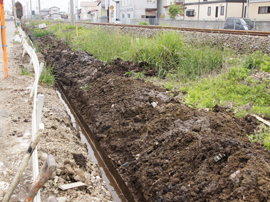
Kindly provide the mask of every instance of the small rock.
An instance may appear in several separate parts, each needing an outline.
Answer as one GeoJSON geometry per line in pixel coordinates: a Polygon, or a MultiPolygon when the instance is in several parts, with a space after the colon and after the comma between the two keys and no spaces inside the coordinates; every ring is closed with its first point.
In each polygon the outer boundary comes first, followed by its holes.
{"type": "Polygon", "coordinates": [[[266,181],[262,179],[258,181],[258,186],[263,186],[261,185],[266,184],[266,181]]]}
{"type": "Polygon", "coordinates": [[[57,198],[57,201],[60,202],[66,202],[67,200],[67,198],[65,197],[61,197],[57,198]]]}

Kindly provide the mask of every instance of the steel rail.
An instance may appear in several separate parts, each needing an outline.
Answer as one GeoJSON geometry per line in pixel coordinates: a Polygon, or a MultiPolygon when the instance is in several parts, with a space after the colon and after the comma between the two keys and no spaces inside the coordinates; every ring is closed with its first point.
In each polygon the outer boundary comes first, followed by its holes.
{"type": "Polygon", "coordinates": [[[143,25],[134,25],[118,24],[100,23],[79,22],[78,22],[76,23],[80,24],[84,24],[97,25],[108,26],[123,27],[121,28],[128,27],[138,28],[157,29],[167,29],[183,31],[194,32],[212,33],[225,34],[243,35],[258,36],[270,37],[270,32],[255,31],[235,30],[217,29],[211,29],[193,28],[175,27],[165,26],[161,26],[143,25]]]}

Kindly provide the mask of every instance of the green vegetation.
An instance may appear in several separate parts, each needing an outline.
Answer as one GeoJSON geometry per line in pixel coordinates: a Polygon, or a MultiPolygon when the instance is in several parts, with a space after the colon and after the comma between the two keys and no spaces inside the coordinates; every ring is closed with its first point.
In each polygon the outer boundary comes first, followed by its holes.
{"type": "Polygon", "coordinates": [[[144,79],[145,77],[144,73],[145,75],[145,71],[141,72],[137,72],[136,74],[133,70],[130,72],[126,72],[127,75],[129,75],[134,79],[144,79]]]}
{"type": "Polygon", "coordinates": [[[32,76],[28,69],[24,68],[21,68],[21,75],[24,76],[26,75],[29,76],[33,77],[33,74],[32,76]]]}
{"type": "Polygon", "coordinates": [[[144,21],[143,22],[139,22],[139,25],[149,25],[149,23],[144,21]]]}
{"type": "Polygon", "coordinates": [[[214,70],[217,70],[223,67],[225,62],[224,57],[227,53],[218,49],[205,46],[203,47],[195,47],[184,42],[184,41],[180,34],[176,31],[168,32],[162,32],[158,34],[155,38],[139,40],[139,42],[133,43],[133,46],[131,54],[131,59],[134,61],[144,61],[148,63],[152,68],[159,70],[159,75],[164,76],[168,73],[172,73],[176,74],[180,78],[184,79],[191,78],[195,78],[204,74],[209,73],[214,70]]]}
{"type": "Polygon", "coordinates": [[[34,28],[36,29],[32,29],[32,33],[35,38],[42,37],[49,34],[52,34],[53,32],[43,29],[38,29],[34,28]]]}
{"type": "Polygon", "coordinates": [[[228,103],[232,103],[233,109],[237,111],[236,116],[243,116],[249,113],[255,113],[261,115],[265,115],[270,117],[270,96],[269,92],[270,84],[269,85],[270,80],[264,79],[261,81],[254,80],[250,75],[251,71],[245,68],[241,67],[231,67],[229,71],[214,77],[209,76],[209,77],[202,79],[198,82],[192,82],[187,86],[181,89],[187,91],[188,93],[184,98],[185,103],[192,107],[203,108],[212,108],[216,105],[224,106],[228,103]],[[245,104],[251,106],[246,109],[242,108],[245,104]]]}
{"type": "Polygon", "coordinates": [[[37,20],[33,20],[28,22],[31,23],[28,25],[33,26],[38,26],[40,24],[46,23],[44,24],[49,25],[53,24],[52,23],[52,21],[37,20]]]}
{"type": "Polygon", "coordinates": [[[168,10],[170,15],[171,16],[169,17],[174,19],[177,15],[182,14],[183,14],[184,10],[183,11],[183,6],[181,5],[176,5],[176,1],[175,0],[173,5],[171,2],[171,5],[170,5],[168,10]]]}
{"type": "Polygon", "coordinates": [[[53,73],[53,67],[50,66],[46,67],[44,66],[41,74],[40,77],[39,81],[49,86],[53,86],[55,82],[55,77],[53,73]]]}
{"type": "Polygon", "coordinates": [[[255,131],[254,134],[248,135],[249,140],[253,142],[258,142],[263,144],[266,149],[270,150],[270,129],[265,126],[266,125],[261,125],[259,129],[260,130],[255,131]]]}
{"type": "MultiPolygon", "coordinates": [[[[216,47],[204,46],[195,47],[189,44],[185,43],[183,37],[176,31],[165,32],[165,31],[158,34],[153,38],[141,37],[140,39],[127,35],[120,34],[117,44],[117,34],[114,32],[109,32],[98,28],[92,29],[86,29],[82,27],[78,30],[80,36],[76,38],[76,32],[75,30],[67,32],[59,32],[59,25],[55,25],[50,28],[60,38],[65,39],[65,42],[72,46],[74,50],[84,50],[93,54],[98,59],[102,61],[108,62],[117,58],[120,58],[124,60],[131,60],[135,62],[145,61],[149,64],[151,68],[159,70],[159,76],[164,76],[169,73],[177,75],[177,77],[182,79],[195,78],[204,74],[209,73],[214,70],[220,70],[225,64],[225,57],[229,54],[227,50],[223,51],[216,47]]],[[[65,30],[67,26],[61,25],[60,29],[65,30]]]]}

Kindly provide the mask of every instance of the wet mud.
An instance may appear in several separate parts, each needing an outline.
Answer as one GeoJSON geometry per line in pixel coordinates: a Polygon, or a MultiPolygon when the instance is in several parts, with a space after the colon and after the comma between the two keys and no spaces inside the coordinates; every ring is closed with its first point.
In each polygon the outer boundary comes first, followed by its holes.
{"type": "MultiPolygon", "coordinates": [[[[146,64],[136,64],[118,59],[106,66],[91,55],[83,51],[74,52],[64,43],[48,36],[38,39],[41,50],[49,44],[51,48],[43,52],[46,62],[52,64],[59,80],[64,87],[70,99],[93,132],[96,139],[105,151],[125,182],[136,201],[162,202],[173,201],[177,202],[184,201],[268,201],[270,197],[270,152],[258,144],[249,142],[246,134],[251,134],[258,125],[255,118],[248,116],[243,119],[237,118],[224,109],[217,106],[211,111],[193,109],[181,103],[165,89],[153,85],[142,80],[127,77],[126,72],[144,70],[148,76],[157,74],[152,69],[146,70],[142,67],[146,64]]],[[[77,157],[79,166],[83,166],[84,162],[83,157],[77,157]]]]}

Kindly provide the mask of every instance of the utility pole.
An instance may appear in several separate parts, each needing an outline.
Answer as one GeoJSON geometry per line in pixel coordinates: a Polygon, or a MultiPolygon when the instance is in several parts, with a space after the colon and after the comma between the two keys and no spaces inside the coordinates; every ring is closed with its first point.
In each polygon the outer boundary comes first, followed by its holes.
{"type": "Polygon", "coordinates": [[[41,7],[40,0],[38,0],[39,6],[39,18],[41,21],[41,7]]]}
{"type": "Polygon", "coordinates": [[[27,9],[27,15],[26,16],[28,20],[29,15],[29,11],[28,2],[26,2],[27,6],[26,5],[27,9]]]}
{"type": "Polygon", "coordinates": [[[15,0],[12,0],[12,4],[13,10],[14,21],[15,25],[17,25],[17,21],[15,12],[16,12],[15,4],[15,0]]]}
{"type": "Polygon", "coordinates": [[[74,26],[75,25],[74,20],[74,4],[73,0],[70,0],[70,15],[71,25],[74,26]]]}
{"type": "Polygon", "coordinates": [[[30,1],[30,10],[31,20],[32,22],[32,5],[31,0],[30,1]]]}
{"type": "Polygon", "coordinates": [[[249,0],[247,0],[246,14],[246,16],[244,17],[249,18],[249,0]]]}

